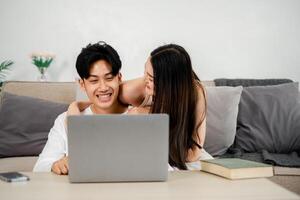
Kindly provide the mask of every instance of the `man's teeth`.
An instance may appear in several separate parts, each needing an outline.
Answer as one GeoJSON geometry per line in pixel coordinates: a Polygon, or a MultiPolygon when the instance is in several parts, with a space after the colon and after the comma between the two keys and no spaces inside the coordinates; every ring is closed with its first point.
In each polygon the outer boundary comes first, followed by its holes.
{"type": "Polygon", "coordinates": [[[105,94],[103,95],[98,95],[101,96],[106,97],[107,96],[111,96],[111,94],[105,94]]]}
{"type": "Polygon", "coordinates": [[[96,95],[99,100],[102,101],[106,101],[110,100],[110,98],[112,94],[113,93],[107,93],[109,94],[104,94],[96,95]]]}

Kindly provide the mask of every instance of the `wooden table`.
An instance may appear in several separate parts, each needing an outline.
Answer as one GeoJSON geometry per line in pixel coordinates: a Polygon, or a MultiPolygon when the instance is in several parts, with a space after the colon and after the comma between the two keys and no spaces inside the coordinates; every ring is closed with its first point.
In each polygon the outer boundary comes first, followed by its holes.
{"type": "Polygon", "coordinates": [[[25,173],[32,179],[28,182],[8,183],[0,181],[0,200],[12,200],[16,199],[25,200],[45,199],[58,200],[71,200],[116,199],[128,199],[132,200],[137,199],[153,199],[157,200],[162,199],[179,200],[214,199],[237,199],[241,200],[264,199],[281,199],[300,199],[299,196],[264,178],[240,180],[229,180],[207,173],[196,171],[181,171],[177,172],[170,172],[168,182],[112,183],[101,183],[73,184],[69,183],[67,176],[60,176],[49,173],[25,173]]]}

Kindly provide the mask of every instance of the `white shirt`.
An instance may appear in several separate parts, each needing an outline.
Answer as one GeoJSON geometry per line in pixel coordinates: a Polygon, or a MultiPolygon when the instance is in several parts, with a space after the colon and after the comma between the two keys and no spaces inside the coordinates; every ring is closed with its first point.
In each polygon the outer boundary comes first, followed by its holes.
{"type": "MultiPolygon", "coordinates": [[[[57,117],[54,123],[54,125],[51,129],[49,133],[47,142],[36,163],[33,169],[34,172],[50,172],[53,164],[55,162],[63,157],[68,155],[68,143],[66,129],[65,125],[66,111],[57,117]]],[[[200,161],[195,161],[197,162],[186,163],[188,170],[200,170],[201,166],[200,161]]],[[[207,153],[203,148],[199,160],[213,159],[213,157],[207,153]]],[[[87,108],[80,114],[85,115],[92,115],[93,113],[90,107],[87,108]]],[[[177,168],[174,168],[169,165],[169,171],[178,170],[177,168]]],[[[124,114],[128,113],[126,111],[124,114]]]]}
{"type": "MultiPolygon", "coordinates": [[[[36,163],[33,169],[34,172],[50,172],[51,170],[52,164],[63,157],[68,155],[68,151],[67,136],[65,124],[66,112],[64,112],[57,117],[54,123],[54,125],[51,129],[49,133],[47,142],[36,163]]],[[[89,106],[88,108],[84,110],[81,114],[85,115],[89,115],[93,114],[89,106]]]]}

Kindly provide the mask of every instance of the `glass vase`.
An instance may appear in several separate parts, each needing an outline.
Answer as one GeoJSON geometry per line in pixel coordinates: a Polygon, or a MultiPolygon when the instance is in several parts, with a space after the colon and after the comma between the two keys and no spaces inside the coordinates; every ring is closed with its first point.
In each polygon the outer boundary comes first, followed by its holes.
{"type": "Polygon", "coordinates": [[[39,73],[40,71],[40,76],[38,77],[38,81],[45,82],[47,81],[46,72],[47,68],[45,67],[38,67],[39,73]]]}

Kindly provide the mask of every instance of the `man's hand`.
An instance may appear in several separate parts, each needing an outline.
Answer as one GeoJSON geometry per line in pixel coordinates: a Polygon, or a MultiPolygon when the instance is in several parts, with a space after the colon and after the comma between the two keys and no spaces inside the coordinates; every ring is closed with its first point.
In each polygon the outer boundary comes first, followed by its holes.
{"type": "Polygon", "coordinates": [[[66,157],[65,155],[64,157],[57,161],[53,163],[51,170],[53,172],[56,174],[61,175],[67,175],[69,170],[68,159],[67,155],[66,157]]]}

